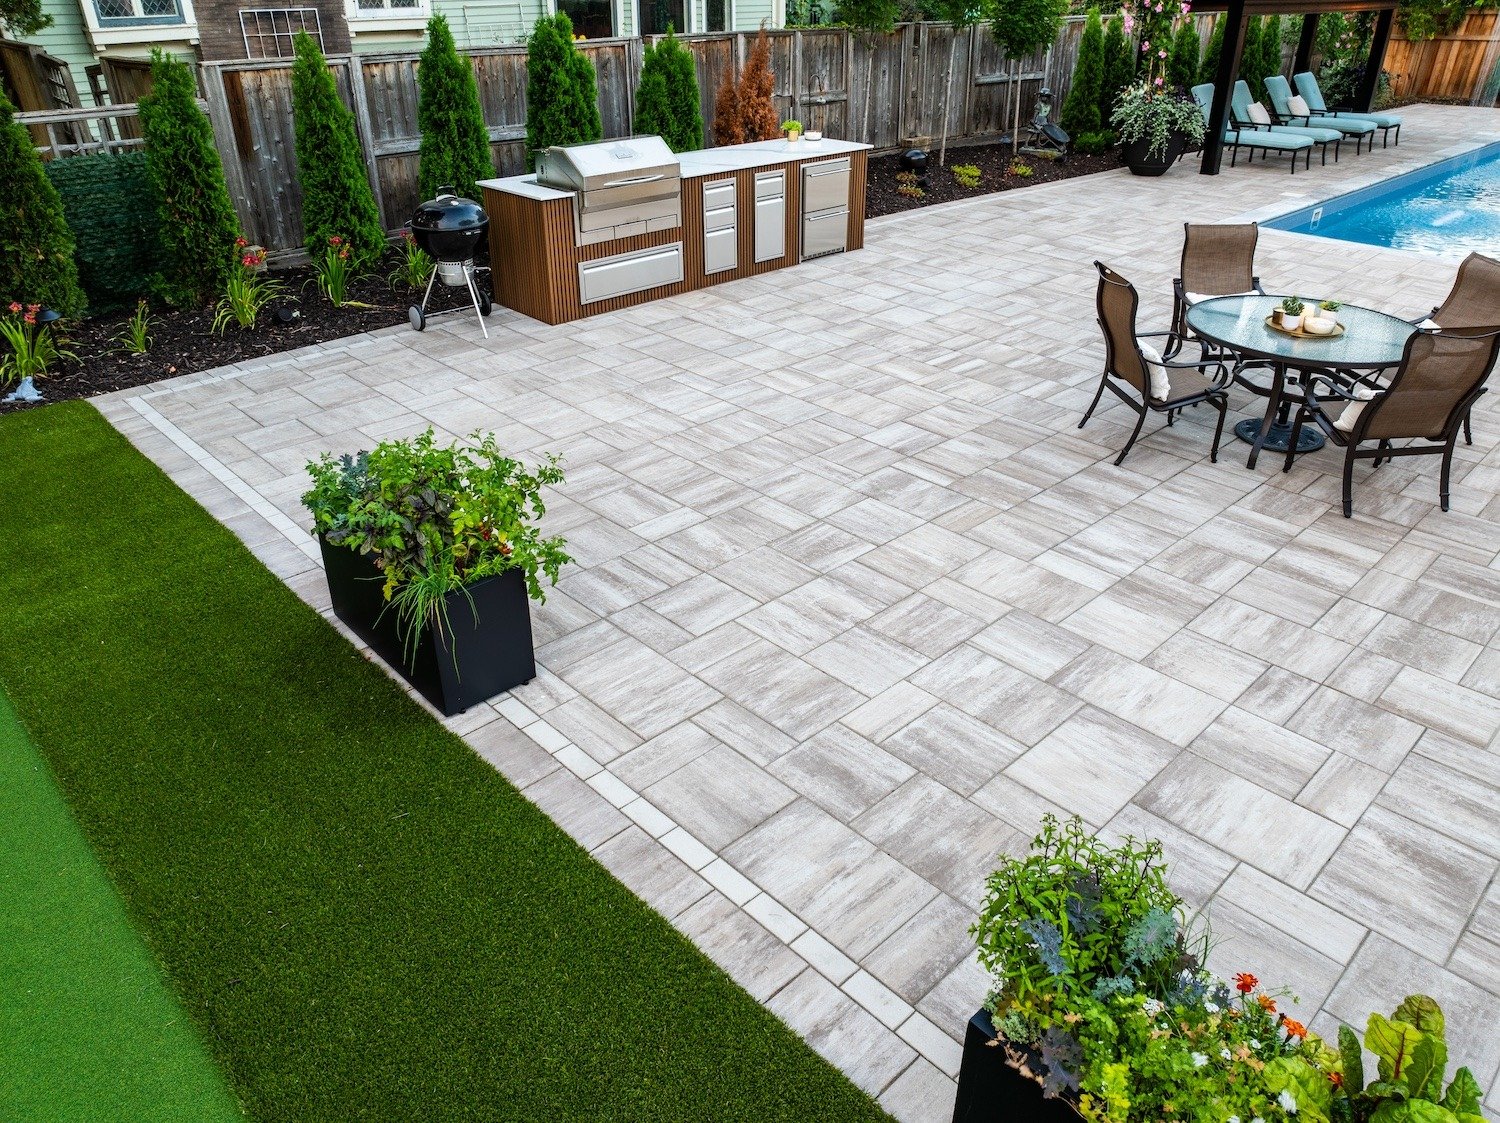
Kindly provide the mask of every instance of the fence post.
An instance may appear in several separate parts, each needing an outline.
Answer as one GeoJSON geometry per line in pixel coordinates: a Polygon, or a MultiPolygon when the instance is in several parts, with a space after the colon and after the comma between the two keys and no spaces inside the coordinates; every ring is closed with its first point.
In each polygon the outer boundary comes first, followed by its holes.
{"type": "Polygon", "coordinates": [[[215,63],[200,63],[201,85],[229,191],[235,204],[242,228],[253,241],[259,242],[261,237],[259,225],[250,203],[241,155],[230,111],[222,69],[215,63]]]}
{"type": "Polygon", "coordinates": [[[364,80],[363,65],[358,56],[351,53],[344,61],[349,81],[360,146],[383,229],[389,231],[392,226],[386,207],[374,145],[373,128],[364,80]]]}

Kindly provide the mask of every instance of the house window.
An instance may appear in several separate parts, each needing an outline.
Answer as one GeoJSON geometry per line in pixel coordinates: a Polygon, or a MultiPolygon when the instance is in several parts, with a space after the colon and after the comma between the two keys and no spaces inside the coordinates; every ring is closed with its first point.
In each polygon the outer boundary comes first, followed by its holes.
{"type": "Polygon", "coordinates": [[[708,32],[725,32],[730,30],[729,15],[729,6],[730,0],[705,0],[706,12],[706,26],[704,30],[708,32]]]}
{"type": "Polygon", "coordinates": [[[299,31],[305,31],[315,39],[322,50],[323,44],[319,14],[316,8],[290,8],[286,9],[242,9],[239,14],[246,54],[251,59],[292,57],[294,53],[293,39],[299,31]]]}
{"type": "Polygon", "coordinates": [[[375,18],[405,16],[423,14],[427,11],[427,0],[356,0],[354,16],[375,18]]]}
{"type": "Polygon", "coordinates": [[[642,36],[653,35],[665,35],[670,28],[680,34],[685,32],[687,28],[684,6],[684,0],[638,0],[640,17],[639,32],[642,36]]]}
{"type": "Polygon", "coordinates": [[[556,0],[556,10],[569,16],[575,35],[583,35],[586,39],[609,38],[616,34],[613,16],[613,0],[556,0]]]}
{"type": "Polygon", "coordinates": [[[180,0],[93,0],[99,23],[103,28],[108,26],[184,23],[184,17],[180,0]]]}

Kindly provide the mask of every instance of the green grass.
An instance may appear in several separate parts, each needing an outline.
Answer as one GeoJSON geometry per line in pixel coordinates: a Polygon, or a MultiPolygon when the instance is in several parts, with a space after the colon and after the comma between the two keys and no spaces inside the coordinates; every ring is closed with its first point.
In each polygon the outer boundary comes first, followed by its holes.
{"type": "Polygon", "coordinates": [[[594,862],[537,809],[429,717],[251,557],[242,545],[129,446],[89,405],[76,403],[0,417],[0,681],[233,1091],[257,1120],[855,1120],[884,1118],[876,1106],[594,862]]]}
{"type": "Polygon", "coordinates": [[[0,981],[0,1041],[6,1042],[0,1072],[0,1118],[13,1123],[48,1120],[152,1120],[168,1123],[216,1123],[244,1118],[140,939],[52,781],[43,762],[4,698],[0,695],[0,981]]]}

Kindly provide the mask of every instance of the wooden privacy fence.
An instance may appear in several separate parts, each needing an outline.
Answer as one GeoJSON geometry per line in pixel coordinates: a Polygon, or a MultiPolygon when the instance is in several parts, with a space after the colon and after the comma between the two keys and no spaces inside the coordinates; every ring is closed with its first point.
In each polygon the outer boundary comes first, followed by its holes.
{"type": "MultiPolygon", "coordinates": [[[[770,32],[775,102],[782,119],[794,118],[830,136],[866,142],[890,150],[912,135],[940,136],[950,60],[953,67],[947,114],[949,145],[989,138],[1007,129],[1014,97],[1020,96],[1023,119],[1028,119],[1038,89],[1048,85],[1060,105],[1070,82],[1083,21],[1069,19],[1052,48],[1020,62],[1020,82],[1012,81],[1011,66],[984,26],[959,30],[938,22],[902,25],[889,35],[864,36],[836,28],[770,32]]],[[[289,60],[202,63],[203,88],[230,187],[248,237],[274,251],[294,250],[302,241],[301,191],[296,172],[289,60]]],[[[417,52],[330,57],[342,96],[355,114],[366,166],[387,230],[397,230],[418,204],[417,52]]],[[[471,50],[497,175],[519,174],[525,160],[526,54],[521,46],[471,50]]],[[[595,66],[605,138],[629,136],[644,44],[639,38],[580,43],[595,66]]],[[[741,33],[683,37],[696,61],[706,127],[711,129],[717,89],[727,69],[743,65],[752,40],[741,33]]]]}
{"type": "Polygon", "coordinates": [[[1450,34],[1419,42],[1410,41],[1397,35],[1389,43],[1384,68],[1390,74],[1393,94],[1398,97],[1434,98],[1464,100],[1477,104],[1494,105],[1500,83],[1500,27],[1497,23],[1497,11],[1471,11],[1460,26],[1450,34]]]}

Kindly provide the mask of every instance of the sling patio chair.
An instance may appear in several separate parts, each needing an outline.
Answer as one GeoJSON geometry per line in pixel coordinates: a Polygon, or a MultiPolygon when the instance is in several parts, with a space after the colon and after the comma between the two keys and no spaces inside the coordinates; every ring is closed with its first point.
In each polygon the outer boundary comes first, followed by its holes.
{"type": "Polygon", "coordinates": [[[1305,136],[1312,140],[1320,149],[1322,166],[1326,166],[1329,146],[1333,146],[1336,164],[1339,156],[1339,146],[1345,134],[1334,129],[1307,125],[1281,124],[1274,121],[1269,110],[1259,102],[1253,100],[1248,84],[1243,80],[1237,80],[1233,88],[1230,105],[1231,115],[1236,128],[1260,129],[1271,132],[1305,136]]]}
{"type": "Polygon", "coordinates": [[[1329,119],[1343,121],[1353,120],[1370,122],[1382,132],[1382,148],[1389,145],[1391,130],[1395,132],[1395,142],[1398,147],[1402,118],[1393,114],[1370,112],[1356,112],[1345,109],[1328,109],[1315,76],[1310,71],[1294,74],[1293,79],[1298,92],[1306,103],[1314,120],[1329,119]]]}
{"type": "Polygon", "coordinates": [[[1292,100],[1295,96],[1285,77],[1274,75],[1265,79],[1271,111],[1279,122],[1292,125],[1313,125],[1333,129],[1356,142],[1356,156],[1361,153],[1363,144],[1367,138],[1373,150],[1373,136],[1378,127],[1374,122],[1353,117],[1317,115],[1308,107],[1295,105],[1292,100]],[[1306,108],[1305,113],[1295,111],[1306,108]]]}
{"type": "Polygon", "coordinates": [[[1137,291],[1130,282],[1097,260],[1094,264],[1100,275],[1096,298],[1098,319],[1106,344],[1105,365],[1097,392],[1079,424],[1081,430],[1096,410],[1106,387],[1138,414],[1132,434],[1113,464],[1120,466],[1138,438],[1149,412],[1165,413],[1169,427],[1174,424],[1176,415],[1186,408],[1208,402],[1218,410],[1218,418],[1209,459],[1215,463],[1226,417],[1228,369],[1222,362],[1173,362],[1162,358],[1153,345],[1141,341],[1147,338],[1169,336],[1171,332],[1137,333],[1136,318],[1139,301],[1137,291]],[[1211,378],[1203,374],[1206,367],[1216,367],[1216,376],[1211,378]]]}
{"type": "MultiPolygon", "coordinates": [[[[1164,354],[1172,359],[1193,336],[1185,319],[1187,311],[1194,304],[1211,297],[1265,293],[1253,266],[1259,226],[1254,222],[1245,224],[1184,224],[1185,232],[1178,276],[1173,281],[1174,301],[1172,319],[1173,336],[1164,354]]],[[[1202,361],[1225,356],[1210,353],[1207,345],[1199,340],[1202,361]]]]}
{"type": "Polygon", "coordinates": [[[1401,363],[1386,386],[1342,385],[1326,372],[1311,375],[1304,386],[1304,399],[1293,425],[1283,470],[1291,469],[1302,427],[1310,421],[1317,425],[1331,442],[1345,449],[1342,496],[1344,517],[1352,517],[1352,478],[1355,459],[1374,459],[1375,467],[1398,456],[1441,455],[1440,496],[1441,509],[1448,512],[1451,464],[1459,427],[1481,394],[1500,347],[1500,327],[1484,331],[1417,331],[1407,342],[1401,363]],[[1393,447],[1394,439],[1427,442],[1393,447]],[[1328,410],[1335,401],[1344,404],[1336,416],[1328,410]],[[1375,442],[1375,448],[1360,448],[1365,442],[1375,442]]]}
{"type": "MultiPolygon", "coordinates": [[[[1444,302],[1419,321],[1414,321],[1419,327],[1449,330],[1478,330],[1500,323],[1500,262],[1476,252],[1469,255],[1460,265],[1452,287],[1444,302]]],[[[1463,429],[1466,443],[1473,444],[1471,416],[1465,415],[1463,429]]]]}
{"type": "MultiPolygon", "coordinates": [[[[1291,156],[1291,170],[1294,175],[1299,154],[1305,152],[1307,157],[1306,166],[1310,167],[1310,158],[1314,143],[1311,138],[1283,133],[1272,133],[1249,129],[1236,129],[1226,122],[1222,140],[1231,153],[1231,167],[1236,167],[1238,150],[1247,150],[1247,162],[1252,162],[1257,150],[1264,155],[1273,152],[1291,156]]],[[[1214,89],[1213,84],[1203,84],[1192,88],[1191,92],[1206,119],[1211,119],[1211,107],[1214,89]]]]}

